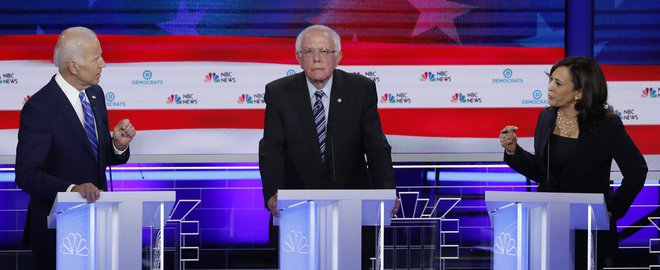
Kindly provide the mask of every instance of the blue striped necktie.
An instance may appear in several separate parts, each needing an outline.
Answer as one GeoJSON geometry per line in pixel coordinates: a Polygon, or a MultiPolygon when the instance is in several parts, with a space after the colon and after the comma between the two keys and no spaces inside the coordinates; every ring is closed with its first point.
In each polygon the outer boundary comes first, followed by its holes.
{"type": "Polygon", "coordinates": [[[326,140],[326,127],[325,110],[322,102],[322,98],[325,93],[321,90],[316,90],[315,95],[316,99],[313,108],[313,113],[316,130],[319,143],[321,156],[321,160],[324,161],[325,156],[326,140]]]}
{"type": "Polygon", "coordinates": [[[86,136],[91,146],[95,159],[99,160],[98,159],[98,140],[97,140],[95,124],[93,114],[90,103],[86,100],[84,92],[79,92],[79,98],[81,101],[83,109],[84,120],[84,124],[83,124],[86,136]]]}

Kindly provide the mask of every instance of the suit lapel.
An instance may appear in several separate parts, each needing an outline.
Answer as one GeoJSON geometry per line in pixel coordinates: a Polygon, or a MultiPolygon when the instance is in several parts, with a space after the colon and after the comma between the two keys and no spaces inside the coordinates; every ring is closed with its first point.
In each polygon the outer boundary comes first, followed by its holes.
{"type": "Polygon", "coordinates": [[[333,73],[333,83],[331,92],[330,103],[329,101],[330,107],[328,123],[331,123],[331,129],[329,130],[328,137],[333,137],[337,134],[335,131],[340,129],[341,120],[343,115],[346,110],[342,108],[344,103],[345,104],[347,96],[346,95],[347,88],[345,85],[345,81],[343,77],[339,71],[335,70],[333,73]]]}
{"type": "Polygon", "coordinates": [[[74,139],[80,143],[84,144],[84,147],[92,158],[94,157],[91,147],[88,142],[85,133],[84,129],[71,103],[66,96],[63,91],[56,82],[53,77],[50,83],[52,83],[51,94],[58,104],[61,104],[57,107],[61,108],[62,118],[67,126],[66,128],[70,130],[74,133],[75,138],[74,139]]]}
{"type": "MultiPolygon", "coordinates": [[[[95,105],[99,102],[103,102],[103,97],[99,97],[91,88],[86,89],[85,91],[91,106],[94,117],[95,123],[95,127],[97,135],[97,142],[99,154],[99,161],[106,156],[105,149],[102,144],[102,142],[106,142],[105,137],[108,131],[102,130],[102,118],[99,111],[101,110],[95,105]]],[[[91,152],[91,144],[90,146],[90,154],[91,152]]]]}
{"type": "Polygon", "coordinates": [[[321,158],[320,149],[317,137],[312,110],[310,97],[305,76],[304,73],[300,73],[299,78],[296,78],[295,88],[293,93],[295,102],[294,103],[300,116],[301,125],[303,129],[303,139],[308,141],[308,143],[315,158],[315,163],[320,169],[321,165],[321,158]]]}
{"type": "MultiPolygon", "coordinates": [[[[578,137],[577,146],[567,162],[566,166],[557,179],[564,179],[575,172],[576,170],[573,166],[580,166],[584,163],[578,161],[586,159],[585,155],[590,152],[586,151],[592,148],[595,141],[593,138],[594,135],[590,134],[587,130],[581,128],[578,137]]],[[[555,126],[557,115],[557,110],[554,110],[554,112],[544,124],[543,130],[545,130],[544,135],[540,137],[540,141],[542,148],[542,157],[547,161],[549,148],[548,150],[547,144],[555,126]]],[[[584,126],[581,123],[580,126],[584,126]]]]}
{"type": "Polygon", "coordinates": [[[547,165],[548,151],[549,151],[548,146],[549,138],[554,130],[556,118],[557,115],[555,110],[542,125],[543,125],[540,131],[542,133],[539,139],[539,148],[541,152],[541,156],[547,165]]]}

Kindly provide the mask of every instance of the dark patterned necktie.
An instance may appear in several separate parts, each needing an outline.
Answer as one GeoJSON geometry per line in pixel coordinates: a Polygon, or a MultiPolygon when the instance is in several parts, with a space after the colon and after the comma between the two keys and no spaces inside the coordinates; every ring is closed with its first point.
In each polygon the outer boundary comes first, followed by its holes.
{"type": "Polygon", "coordinates": [[[321,90],[316,90],[315,95],[316,99],[313,108],[313,113],[315,125],[316,130],[319,143],[321,156],[321,160],[324,161],[325,156],[326,140],[326,126],[325,111],[324,106],[322,102],[322,98],[325,93],[321,90]]]}
{"type": "Polygon", "coordinates": [[[98,160],[98,141],[96,135],[96,131],[94,119],[93,114],[90,103],[87,100],[83,92],[79,92],[79,97],[81,101],[83,109],[84,121],[84,128],[86,136],[91,146],[91,148],[94,154],[94,158],[98,160]]]}

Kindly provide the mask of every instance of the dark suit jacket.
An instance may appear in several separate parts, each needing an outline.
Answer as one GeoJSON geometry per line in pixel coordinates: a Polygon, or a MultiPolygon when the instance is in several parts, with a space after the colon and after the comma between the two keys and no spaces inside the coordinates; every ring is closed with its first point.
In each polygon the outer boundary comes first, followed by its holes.
{"type": "Polygon", "coordinates": [[[534,144],[535,154],[531,154],[518,146],[513,156],[504,153],[504,160],[512,169],[539,183],[539,191],[589,193],[604,193],[608,209],[612,215],[612,220],[617,220],[624,216],[635,198],[643,187],[648,169],[644,158],[625,130],[623,124],[620,119],[609,118],[603,121],[595,133],[590,132],[580,126],[580,132],[578,138],[578,146],[561,175],[548,178],[548,146],[549,137],[554,129],[557,115],[557,109],[549,106],[540,113],[535,131],[534,144]],[[622,185],[612,193],[609,185],[612,159],[616,161],[623,175],[622,185]],[[561,184],[557,184],[557,179],[562,179],[561,184]]]}
{"type": "Polygon", "coordinates": [[[28,100],[21,111],[16,160],[16,182],[19,187],[30,195],[24,238],[28,243],[32,239],[32,247],[47,246],[46,248],[55,248],[54,244],[34,243],[34,239],[47,239],[47,234],[53,234],[53,230],[47,230],[47,217],[57,192],[65,192],[70,185],[91,182],[100,189],[107,190],[105,167],[109,164],[125,164],[130,156],[128,149],[123,155],[114,155],[103,91],[99,86],[93,86],[85,90],[93,109],[97,127],[99,146],[99,161],[94,157],[82,125],[69,101],[53,77],[50,82],[28,100]]]}
{"type": "Polygon", "coordinates": [[[280,189],[320,189],[324,188],[343,189],[370,188],[395,188],[395,183],[391,158],[391,148],[383,134],[377,108],[377,95],[375,83],[367,78],[335,69],[333,79],[327,124],[326,155],[325,162],[321,161],[320,149],[314,124],[310,97],[304,73],[299,73],[276,80],[266,85],[265,94],[266,108],[264,134],[259,146],[259,162],[265,202],[280,189]],[[366,154],[372,179],[368,176],[366,154]]]}

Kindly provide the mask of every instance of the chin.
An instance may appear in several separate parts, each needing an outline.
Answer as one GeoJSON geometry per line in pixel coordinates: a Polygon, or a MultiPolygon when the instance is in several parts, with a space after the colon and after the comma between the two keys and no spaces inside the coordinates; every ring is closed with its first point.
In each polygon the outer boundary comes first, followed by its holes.
{"type": "Polygon", "coordinates": [[[311,81],[324,81],[326,79],[328,78],[323,79],[325,78],[322,76],[308,76],[308,79],[311,81]]]}

